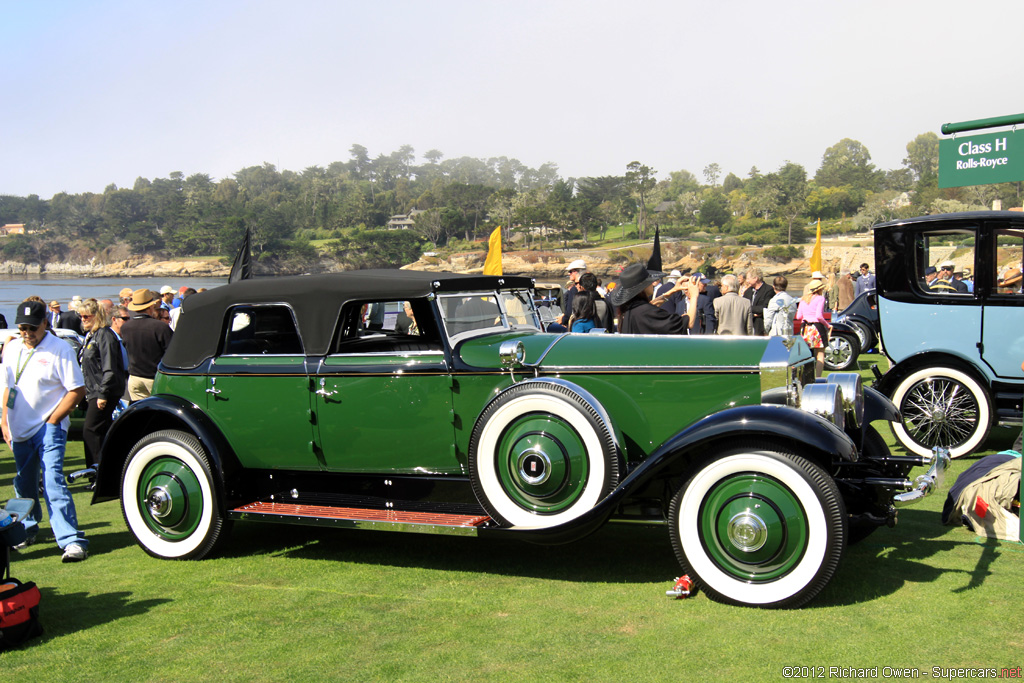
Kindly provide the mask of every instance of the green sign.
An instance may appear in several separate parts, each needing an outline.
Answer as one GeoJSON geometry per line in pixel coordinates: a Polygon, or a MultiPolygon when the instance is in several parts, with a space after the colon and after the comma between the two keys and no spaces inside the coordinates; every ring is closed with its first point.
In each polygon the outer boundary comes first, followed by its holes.
{"type": "Polygon", "coordinates": [[[1009,131],[1000,133],[982,134],[970,134],[939,141],[939,187],[943,188],[1011,182],[1024,180],[1024,132],[1009,131]]]}

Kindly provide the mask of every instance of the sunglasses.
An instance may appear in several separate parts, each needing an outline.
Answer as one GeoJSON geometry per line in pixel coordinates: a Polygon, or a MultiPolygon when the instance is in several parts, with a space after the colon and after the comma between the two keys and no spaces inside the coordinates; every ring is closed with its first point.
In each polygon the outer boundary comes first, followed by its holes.
{"type": "Polygon", "coordinates": [[[19,331],[26,332],[24,331],[31,332],[36,332],[40,325],[34,325],[22,324],[18,326],[19,331]]]}
{"type": "Polygon", "coordinates": [[[113,315],[114,319],[118,319],[124,321],[128,320],[130,318],[127,316],[114,316],[113,315]]]}
{"type": "Polygon", "coordinates": [[[80,317],[83,321],[86,320],[90,320],[94,318],[94,316],[93,315],[83,314],[84,315],[80,315],[80,317]]]}

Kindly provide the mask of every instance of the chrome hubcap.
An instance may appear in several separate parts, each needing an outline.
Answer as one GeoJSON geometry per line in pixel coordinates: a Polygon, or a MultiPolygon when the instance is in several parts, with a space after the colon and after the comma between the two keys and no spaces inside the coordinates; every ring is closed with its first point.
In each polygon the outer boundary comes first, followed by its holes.
{"type": "Polygon", "coordinates": [[[729,520],[727,533],[730,542],[737,549],[743,552],[754,552],[762,548],[767,540],[768,532],[767,526],[763,519],[748,509],[735,515],[729,520]]]}
{"type": "Polygon", "coordinates": [[[542,451],[538,449],[530,449],[520,454],[517,465],[521,479],[528,484],[533,485],[544,483],[550,477],[551,469],[551,462],[549,457],[542,451]]]}
{"type": "Polygon", "coordinates": [[[146,504],[152,516],[158,518],[162,518],[168,516],[172,510],[172,498],[164,487],[160,486],[152,489],[148,494],[146,500],[146,504]]]}

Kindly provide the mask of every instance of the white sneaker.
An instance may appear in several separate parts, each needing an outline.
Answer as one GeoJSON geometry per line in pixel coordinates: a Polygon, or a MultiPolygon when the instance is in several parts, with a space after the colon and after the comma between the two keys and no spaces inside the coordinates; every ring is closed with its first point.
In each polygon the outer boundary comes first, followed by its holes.
{"type": "Polygon", "coordinates": [[[86,548],[77,542],[74,542],[65,547],[62,562],[66,563],[73,562],[77,562],[85,560],[88,556],[86,548]]]}
{"type": "Polygon", "coordinates": [[[14,550],[19,551],[25,550],[36,542],[36,536],[27,536],[25,540],[20,543],[13,546],[12,547],[14,550]]]}

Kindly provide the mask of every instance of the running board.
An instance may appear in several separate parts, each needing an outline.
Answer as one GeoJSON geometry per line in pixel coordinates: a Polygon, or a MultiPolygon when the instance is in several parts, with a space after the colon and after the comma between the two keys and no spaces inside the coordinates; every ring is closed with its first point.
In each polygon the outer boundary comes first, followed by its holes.
{"type": "Polygon", "coordinates": [[[487,515],[467,515],[398,510],[308,505],[258,501],[229,510],[229,518],[247,521],[263,521],[333,527],[432,534],[476,536],[480,527],[491,521],[487,515]]]}

